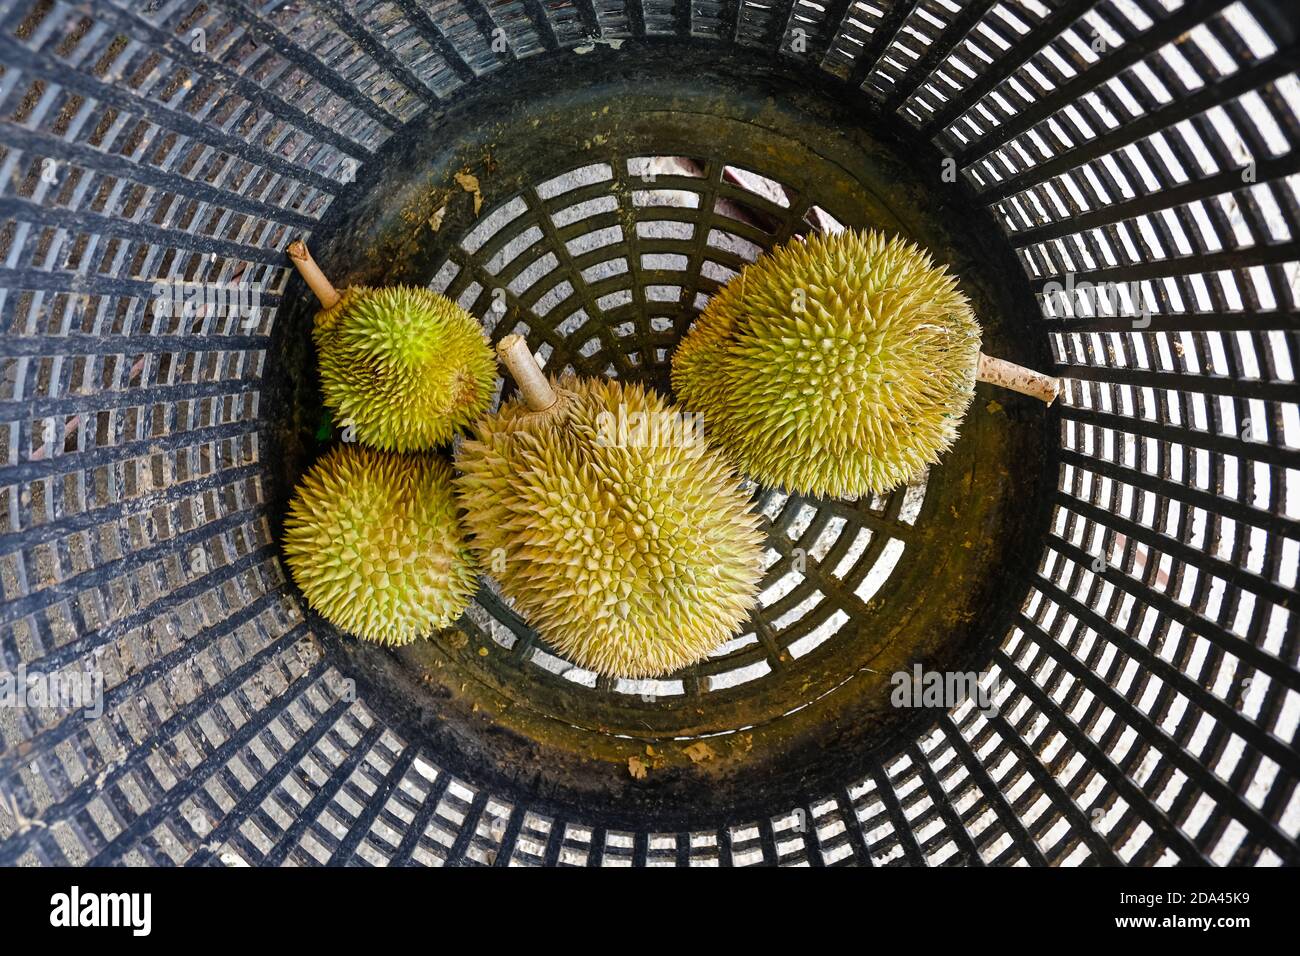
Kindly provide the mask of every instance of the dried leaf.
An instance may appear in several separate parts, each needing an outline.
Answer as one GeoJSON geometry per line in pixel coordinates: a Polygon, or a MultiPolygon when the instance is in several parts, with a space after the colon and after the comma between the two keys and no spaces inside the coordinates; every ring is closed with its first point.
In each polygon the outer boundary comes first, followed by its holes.
{"type": "Polygon", "coordinates": [[[701,741],[684,749],[685,754],[690,758],[693,763],[701,763],[713,759],[717,755],[708,744],[701,741]]]}
{"type": "Polygon", "coordinates": [[[483,201],[480,185],[478,178],[472,174],[463,171],[455,174],[455,180],[465,192],[472,193],[474,198],[474,210],[475,216],[479,215],[483,201]]]}
{"type": "Polygon", "coordinates": [[[428,220],[428,224],[433,232],[438,232],[442,225],[448,206],[445,202],[428,220]]]}

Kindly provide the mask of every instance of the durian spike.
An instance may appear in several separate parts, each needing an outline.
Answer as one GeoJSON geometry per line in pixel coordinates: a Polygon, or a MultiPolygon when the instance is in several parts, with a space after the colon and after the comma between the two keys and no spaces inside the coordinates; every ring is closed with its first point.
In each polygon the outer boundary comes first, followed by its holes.
{"type": "Polygon", "coordinates": [[[1050,406],[1059,394],[1061,387],[1060,379],[1035,371],[1012,362],[990,356],[981,352],[978,359],[977,380],[1009,389],[1041,400],[1050,406]]]}
{"type": "Polygon", "coordinates": [[[559,398],[536,361],[524,337],[517,334],[510,334],[501,339],[497,346],[498,357],[510,373],[530,410],[536,412],[546,411],[556,404],[559,398]]]}
{"type": "Polygon", "coordinates": [[[323,273],[311,255],[304,241],[299,238],[289,245],[287,251],[296,268],[318,299],[323,309],[330,309],[340,301],[341,297],[337,290],[323,273]]]}

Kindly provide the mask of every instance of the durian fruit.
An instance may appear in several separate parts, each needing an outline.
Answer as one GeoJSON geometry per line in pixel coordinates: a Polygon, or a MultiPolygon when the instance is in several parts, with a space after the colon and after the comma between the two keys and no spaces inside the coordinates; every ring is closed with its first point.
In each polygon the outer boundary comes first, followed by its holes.
{"type": "Polygon", "coordinates": [[[400,451],[425,450],[444,443],[487,408],[495,382],[495,364],[488,344],[476,320],[456,303],[432,290],[403,286],[385,288],[351,287],[339,294],[317,266],[301,239],[289,245],[289,255],[322,304],[313,330],[324,402],[338,421],[353,428],[356,439],[375,448],[400,451]]]}
{"type": "Polygon", "coordinates": [[[641,678],[667,674],[700,660],[733,635],[749,616],[763,570],[760,522],[730,465],[681,422],[680,411],[638,384],[567,376],[555,383],[545,378],[521,336],[503,338],[497,352],[518,383],[521,394],[504,403],[498,414],[480,419],[457,453],[457,487],[474,551],[521,613],[556,650],[580,666],[610,677],[641,678]]]}
{"type": "Polygon", "coordinates": [[[291,500],[281,543],[292,575],[311,607],[339,628],[371,642],[393,646],[404,645],[453,623],[463,613],[476,589],[476,566],[463,538],[448,463],[428,454],[397,454],[346,443],[334,446],[304,475],[291,500]]]}
{"type": "Polygon", "coordinates": [[[913,243],[876,232],[849,230],[792,241],[748,265],[715,295],[673,354],[672,385],[679,401],[702,417],[711,439],[734,457],[744,473],[765,484],[802,494],[846,498],[885,492],[916,477],[954,443],[977,379],[1004,385],[1051,402],[1059,389],[1059,380],[980,354],[980,327],[955,278],[913,243]]]}

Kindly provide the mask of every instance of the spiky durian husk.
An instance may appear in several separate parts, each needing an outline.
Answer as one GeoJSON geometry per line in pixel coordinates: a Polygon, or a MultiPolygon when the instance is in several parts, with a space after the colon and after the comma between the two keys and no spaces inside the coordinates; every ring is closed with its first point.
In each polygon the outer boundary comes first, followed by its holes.
{"type": "Polygon", "coordinates": [[[453,623],[465,609],[476,587],[476,568],[459,523],[449,464],[428,454],[397,454],[346,444],[336,446],[311,468],[296,489],[284,524],[283,547],[292,576],[313,608],[335,626],[371,642],[401,646],[453,623]]]}
{"type": "Polygon", "coordinates": [[[357,440],[377,448],[400,451],[424,450],[442,444],[486,409],[495,383],[496,363],[477,321],[459,305],[431,290],[400,286],[377,289],[357,287],[346,290],[335,306],[318,314],[314,330],[323,398],[339,422],[353,425],[357,440]]]}
{"type": "Polygon", "coordinates": [[[951,446],[972,397],[979,354],[980,330],[969,303],[949,274],[916,245],[875,232],[848,231],[791,242],[745,268],[712,298],[673,356],[672,383],[678,399],[702,416],[710,438],[734,456],[744,472],[763,483],[818,496],[852,497],[885,492],[914,478],[951,446]]]}
{"type": "Polygon", "coordinates": [[[532,413],[518,399],[505,403],[498,414],[479,421],[456,456],[462,475],[455,479],[474,550],[519,610],[562,655],[600,674],[632,678],[666,674],[698,661],[734,634],[750,613],[762,571],[762,541],[758,520],[728,463],[699,440],[694,444],[658,440],[619,446],[607,424],[621,413],[630,421],[637,412],[653,416],[676,411],[655,393],[619,381],[566,378],[557,384],[560,401],[547,412],[532,413]]]}

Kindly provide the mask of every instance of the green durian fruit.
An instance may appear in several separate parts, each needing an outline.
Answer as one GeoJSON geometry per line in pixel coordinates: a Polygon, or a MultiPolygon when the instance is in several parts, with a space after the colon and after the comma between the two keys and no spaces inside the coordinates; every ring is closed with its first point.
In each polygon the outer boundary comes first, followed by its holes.
{"type": "Polygon", "coordinates": [[[952,445],[972,397],[980,356],[980,327],[956,280],[913,243],[876,232],[852,230],[790,242],[751,264],[715,294],[673,355],[672,382],[678,400],[702,416],[709,438],[731,454],[746,474],[765,484],[803,494],[851,498],[889,490],[916,477],[952,445]]]}
{"type": "Polygon", "coordinates": [[[430,454],[400,454],[344,444],[333,447],[307,472],[295,491],[286,517],[282,545],[291,574],[311,607],[340,629],[381,645],[404,645],[452,624],[464,611],[476,589],[476,566],[465,542],[451,483],[450,465],[430,454]]]}
{"type": "Polygon", "coordinates": [[[354,287],[344,291],[337,305],[318,313],[314,330],[323,399],[338,421],[353,424],[357,440],[377,448],[400,451],[425,450],[445,443],[486,409],[495,383],[495,364],[483,333],[473,317],[450,299],[426,289],[397,286],[377,289],[354,287]]]}
{"type": "Polygon", "coordinates": [[[509,598],[546,641],[577,665],[611,677],[640,678],[667,674],[698,661],[735,634],[751,613],[763,570],[761,524],[729,463],[706,446],[680,412],[650,390],[615,380],[565,378],[551,384],[532,363],[534,382],[518,372],[506,353],[523,345],[519,336],[509,336],[499,348],[525,394],[504,403],[498,414],[479,420],[455,457],[462,474],[455,482],[475,552],[509,598]]]}
{"type": "Polygon", "coordinates": [[[445,443],[488,407],[497,373],[490,348],[477,321],[456,303],[432,290],[403,286],[380,288],[356,286],[338,292],[321,272],[300,240],[289,247],[290,256],[321,302],[313,331],[324,403],[334,416],[361,443],[384,450],[419,452],[445,443]]]}

